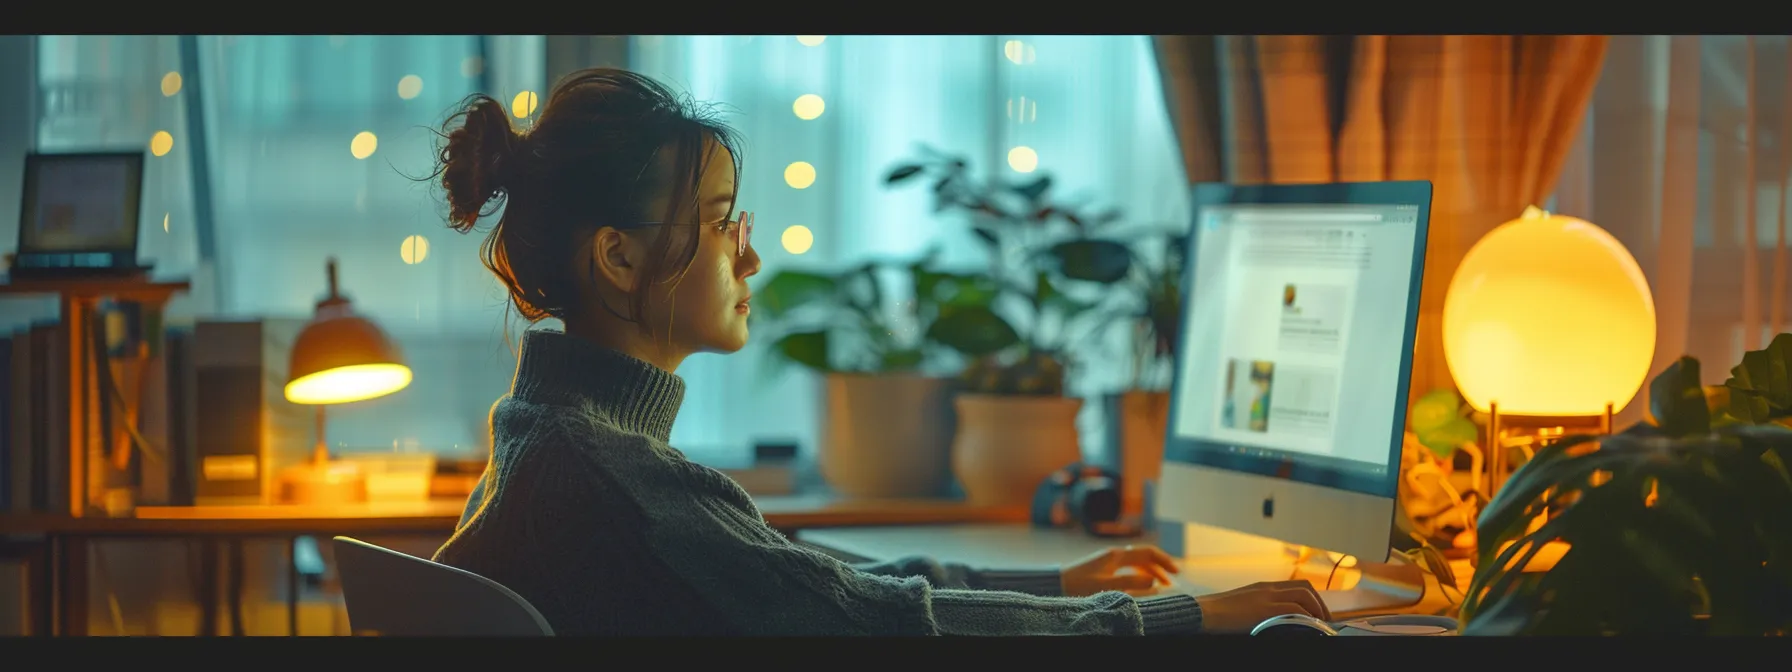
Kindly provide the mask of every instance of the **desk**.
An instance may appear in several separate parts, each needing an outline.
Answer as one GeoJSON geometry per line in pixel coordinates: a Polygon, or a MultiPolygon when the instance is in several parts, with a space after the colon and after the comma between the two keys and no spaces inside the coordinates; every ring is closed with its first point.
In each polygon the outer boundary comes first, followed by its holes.
{"type": "MultiPolygon", "coordinates": [[[[41,536],[41,549],[27,557],[34,631],[41,634],[83,635],[87,624],[87,542],[102,539],[196,539],[202,542],[201,576],[216,576],[220,545],[229,551],[224,567],[231,595],[233,634],[242,634],[240,610],[243,540],[272,538],[288,540],[289,553],[298,536],[450,535],[463,510],[464,499],[324,506],[274,505],[140,507],[127,517],[0,514],[0,537],[41,536]]],[[[769,525],[788,535],[809,527],[889,526],[961,523],[1016,523],[1027,519],[1025,509],[983,507],[952,500],[855,500],[815,494],[756,498],[756,502],[769,525]]],[[[216,585],[208,581],[199,589],[203,634],[216,634],[216,585]]],[[[288,566],[289,635],[297,626],[298,572],[288,566]]]]}
{"type": "MultiPolygon", "coordinates": [[[[986,568],[1027,569],[1060,566],[1115,545],[1156,543],[1152,536],[1119,539],[1094,537],[1077,531],[1041,529],[1020,523],[916,526],[900,528],[823,528],[798,530],[796,541],[846,561],[885,561],[908,555],[919,555],[986,568]]],[[[1232,589],[1260,581],[1306,579],[1317,587],[1330,584],[1343,589],[1318,591],[1337,617],[1390,612],[1388,595],[1373,591],[1352,589],[1363,579],[1358,571],[1346,568],[1335,571],[1331,561],[1311,561],[1297,567],[1292,561],[1278,567],[1254,558],[1205,558],[1198,561],[1184,561],[1174,583],[1163,591],[1200,595],[1232,589]]],[[[1436,579],[1427,577],[1425,600],[1415,608],[1409,606],[1398,610],[1431,611],[1448,605],[1437,603],[1436,579]]],[[[1459,581],[1469,574],[1458,570],[1459,581]]]]}

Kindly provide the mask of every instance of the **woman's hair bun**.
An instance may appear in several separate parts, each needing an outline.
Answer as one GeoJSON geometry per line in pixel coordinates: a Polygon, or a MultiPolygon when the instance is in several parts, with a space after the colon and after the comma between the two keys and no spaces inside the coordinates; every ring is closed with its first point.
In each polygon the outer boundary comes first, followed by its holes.
{"type": "Polygon", "coordinates": [[[475,94],[468,99],[460,112],[449,119],[445,126],[451,126],[457,117],[463,120],[461,126],[445,133],[447,141],[440,150],[441,181],[450,207],[448,222],[450,227],[463,233],[473,228],[489,203],[501,200],[510,184],[507,176],[512,172],[517,155],[516,148],[521,138],[512,127],[506,109],[500,101],[483,94],[475,94]]]}

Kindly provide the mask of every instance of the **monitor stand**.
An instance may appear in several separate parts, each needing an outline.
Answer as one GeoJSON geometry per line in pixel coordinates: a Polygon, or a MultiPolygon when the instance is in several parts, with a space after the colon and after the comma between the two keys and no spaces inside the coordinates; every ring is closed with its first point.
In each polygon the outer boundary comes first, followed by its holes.
{"type": "Polygon", "coordinates": [[[1390,613],[1437,613],[1448,609],[1454,599],[1440,585],[1437,578],[1401,558],[1386,562],[1359,561],[1332,569],[1334,564],[1323,552],[1302,563],[1300,549],[1279,541],[1196,524],[1160,522],[1159,545],[1179,558],[1182,570],[1171,590],[1198,595],[1235,589],[1255,583],[1306,579],[1320,594],[1335,618],[1390,613]]]}

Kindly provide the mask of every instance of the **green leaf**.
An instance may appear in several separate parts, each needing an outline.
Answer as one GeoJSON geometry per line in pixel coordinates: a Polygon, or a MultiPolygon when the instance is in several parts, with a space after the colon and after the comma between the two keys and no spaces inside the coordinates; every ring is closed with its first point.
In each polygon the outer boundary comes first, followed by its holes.
{"type": "Polygon", "coordinates": [[[962,307],[967,306],[989,308],[998,294],[998,288],[993,280],[985,276],[964,274],[923,272],[915,274],[917,298],[926,303],[943,307],[962,307]]]}
{"type": "Polygon", "coordinates": [[[763,311],[768,318],[776,318],[802,306],[818,304],[836,298],[837,283],[834,277],[817,273],[798,271],[781,271],[775,275],[754,294],[753,304],[756,309],[763,311]]]}
{"type": "Polygon", "coordinates": [[[986,307],[974,306],[962,306],[945,313],[927,329],[927,338],[970,357],[978,357],[995,353],[1019,343],[1020,338],[1016,330],[1005,320],[986,307]]]}
{"type": "Polygon", "coordinates": [[[1070,279],[1101,283],[1113,283],[1124,279],[1130,271],[1133,259],[1132,251],[1125,245],[1115,241],[1095,239],[1080,239],[1058,243],[1048,248],[1048,254],[1055,263],[1059,273],[1070,279]]]}
{"type": "Polygon", "coordinates": [[[1477,570],[1461,612],[1465,633],[1546,634],[1767,634],[1792,624],[1792,569],[1783,564],[1792,551],[1792,481],[1774,466],[1792,449],[1792,431],[1776,424],[1732,426],[1676,439],[1661,432],[1566,438],[1541,450],[1508,481],[1478,520],[1477,570]],[[1568,545],[1569,551],[1547,572],[1522,572],[1531,548],[1552,540],[1568,545]]]}
{"type": "Polygon", "coordinates": [[[1704,389],[1701,383],[1699,360],[1684,355],[1655,378],[1649,386],[1649,403],[1650,421],[1662,429],[1668,436],[1679,437],[1710,432],[1711,418],[1704,389]]]}
{"type": "Polygon", "coordinates": [[[924,166],[913,164],[905,164],[897,167],[890,172],[886,178],[886,184],[897,184],[907,180],[922,172],[924,166]]]}
{"type": "Polygon", "coordinates": [[[787,359],[817,371],[826,372],[831,370],[829,358],[829,334],[824,331],[816,331],[789,334],[772,343],[772,351],[787,359]]]}
{"type": "Polygon", "coordinates": [[[1792,377],[1788,373],[1789,361],[1792,357],[1792,334],[1780,334],[1774,338],[1766,348],[1745,353],[1740,364],[1732,369],[1730,379],[1724,382],[1730,393],[1729,414],[1744,422],[1761,423],[1792,414],[1792,377]]]}
{"type": "Polygon", "coordinates": [[[881,365],[881,372],[905,372],[912,371],[920,367],[924,359],[924,351],[917,349],[902,349],[883,353],[881,365]]]}
{"type": "Polygon", "coordinates": [[[1031,201],[1038,201],[1049,190],[1053,183],[1053,178],[1048,175],[1043,175],[1035,180],[1026,184],[1012,187],[1013,191],[1031,201]]]}
{"type": "Polygon", "coordinates": [[[1453,389],[1440,389],[1427,393],[1414,402],[1409,414],[1409,424],[1416,434],[1443,427],[1461,416],[1462,399],[1453,389]]]}
{"type": "Polygon", "coordinates": [[[1448,458],[1462,445],[1478,441],[1480,437],[1479,428],[1470,420],[1464,417],[1455,416],[1440,425],[1415,432],[1419,442],[1440,458],[1448,458]]]}

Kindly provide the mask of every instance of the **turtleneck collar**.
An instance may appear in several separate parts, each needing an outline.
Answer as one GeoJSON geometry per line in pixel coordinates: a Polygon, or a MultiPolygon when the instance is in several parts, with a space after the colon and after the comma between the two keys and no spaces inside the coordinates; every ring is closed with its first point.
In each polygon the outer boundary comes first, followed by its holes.
{"type": "Polygon", "coordinates": [[[591,404],[597,411],[606,415],[622,430],[643,434],[665,443],[682,402],[684,384],[681,378],[645,361],[557,331],[533,330],[525,333],[511,396],[530,402],[565,405],[591,404]]]}

